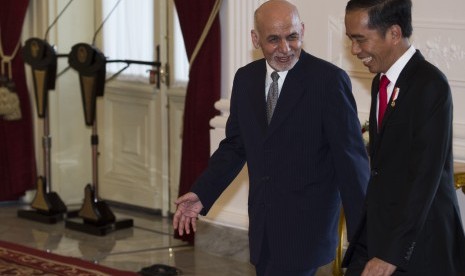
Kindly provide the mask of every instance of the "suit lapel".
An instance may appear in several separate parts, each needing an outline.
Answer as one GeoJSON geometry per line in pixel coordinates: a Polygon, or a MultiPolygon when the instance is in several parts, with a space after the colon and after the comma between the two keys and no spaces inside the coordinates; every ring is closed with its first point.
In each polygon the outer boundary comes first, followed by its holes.
{"type": "Polygon", "coordinates": [[[372,98],[370,120],[370,139],[375,140],[370,144],[374,147],[371,150],[371,155],[373,158],[381,143],[384,130],[393,113],[402,105],[402,103],[409,91],[409,87],[411,83],[412,76],[418,68],[417,66],[420,61],[424,60],[424,58],[418,50],[417,51],[408,62],[400,74],[395,84],[394,89],[388,104],[382,123],[382,127],[378,133],[377,128],[376,111],[377,103],[377,99],[380,75],[378,73],[374,78],[372,86],[372,98]],[[398,89],[397,96],[395,96],[395,90],[398,89]]]}
{"type": "Polygon", "coordinates": [[[288,73],[281,89],[278,101],[273,114],[273,117],[268,128],[267,136],[271,135],[285,120],[287,116],[291,113],[295,105],[299,103],[301,98],[305,91],[301,84],[302,83],[302,79],[305,75],[302,69],[303,60],[306,56],[306,54],[302,49],[302,52],[298,62],[296,64],[288,73]]]}
{"type": "Polygon", "coordinates": [[[409,86],[412,82],[407,81],[412,79],[411,76],[416,72],[417,66],[420,61],[425,59],[418,50],[412,57],[406,65],[399,76],[395,84],[393,92],[388,104],[385,115],[384,116],[382,125],[384,130],[385,123],[389,120],[391,115],[395,110],[398,105],[402,103],[402,101],[405,97],[409,91],[409,86]],[[397,95],[395,94],[397,89],[397,95]],[[394,102],[395,96],[396,98],[394,102]]]}
{"type": "Polygon", "coordinates": [[[301,96],[304,94],[305,90],[301,85],[303,76],[305,77],[302,67],[303,59],[305,59],[307,54],[302,50],[302,52],[299,60],[294,67],[288,73],[281,89],[278,101],[273,114],[273,117],[269,126],[267,122],[266,109],[265,84],[266,82],[266,62],[264,58],[263,61],[258,67],[257,72],[251,74],[250,85],[250,91],[249,96],[255,115],[255,117],[262,131],[268,136],[272,134],[285,120],[288,115],[296,104],[299,103],[301,96]],[[254,77],[256,76],[263,76],[261,77],[254,77]]]}
{"type": "Polygon", "coordinates": [[[300,82],[295,74],[291,74],[291,70],[286,77],[286,79],[281,90],[279,98],[273,114],[273,117],[270,123],[268,130],[268,135],[272,134],[285,120],[291,111],[292,112],[293,108],[300,100],[301,96],[304,92],[303,87],[299,84],[300,82]]]}

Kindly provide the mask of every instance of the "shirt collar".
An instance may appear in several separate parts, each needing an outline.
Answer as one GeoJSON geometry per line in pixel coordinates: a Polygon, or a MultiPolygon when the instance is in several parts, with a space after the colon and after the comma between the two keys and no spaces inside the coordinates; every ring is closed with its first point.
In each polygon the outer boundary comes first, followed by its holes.
{"type": "MultiPolygon", "coordinates": [[[[268,63],[267,61],[266,63],[267,73],[266,82],[267,84],[272,82],[271,75],[272,72],[275,71],[277,71],[271,67],[268,63]]],[[[289,71],[280,71],[278,72],[277,72],[280,77],[278,80],[278,81],[280,84],[281,87],[289,71]]]]}
{"type": "MultiPolygon", "coordinates": [[[[405,53],[393,64],[385,74],[389,80],[391,84],[395,84],[400,74],[405,66],[411,58],[415,53],[416,51],[415,47],[412,44],[405,53]]],[[[381,76],[384,75],[384,74],[381,74],[381,76]]]]}

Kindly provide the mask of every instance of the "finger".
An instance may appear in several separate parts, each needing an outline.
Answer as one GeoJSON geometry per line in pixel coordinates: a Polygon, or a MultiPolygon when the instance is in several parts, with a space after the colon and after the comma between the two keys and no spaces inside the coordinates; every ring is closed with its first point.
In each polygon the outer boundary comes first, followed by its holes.
{"type": "Polygon", "coordinates": [[[191,200],[191,196],[190,193],[186,193],[188,194],[185,194],[175,200],[175,204],[179,205],[179,204],[184,202],[189,201],[191,200]]]}
{"type": "Polygon", "coordinates": [[[176,229],[178,228],[180,213],[180,212],[181,211],[177,210],[174,215],[173,218],[173,228],[176,229]]]}
{"type": "Polygon", "coordinates": [[[186,216],[182,215],[180,217],[180,222],[179,220],[178,227],[179,227],[178,230],[180,236],[182,236],[184,234],[185,226],[184,228],[186,218],[184,217],[186,216]]]}
{"type": "Polygon", "coordinates": [[[190,218],[187,217],[184,222],[184,227],[186,234],[190,234],[190,218]]]}
{"type": "Polygon", "coordinates": [[[191,223],[193,231],[196,232],[197,229],[196,224],[197,218],[195,217],[193,218],[191,218],[191,223]]]}
{"type": "Polygon", "coordinates": [[[185,201],[184,198],[184,196],[180,196],[182,197],[177,198],[174,203],[177,205],[178,205],[184,201],[185,201]]]}

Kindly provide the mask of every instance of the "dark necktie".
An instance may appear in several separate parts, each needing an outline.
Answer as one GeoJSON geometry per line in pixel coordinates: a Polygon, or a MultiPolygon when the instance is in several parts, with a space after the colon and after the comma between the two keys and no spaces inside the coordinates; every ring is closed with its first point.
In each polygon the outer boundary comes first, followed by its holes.
{"type": "Polygon", "coordinates": [[[387,105],[387,86],[389,85],[390,81],[386,76],[387,75],[383,75],[381,78],[379,88],[379,98],[378,117],[378,130],[380,130],[382,125],[382,121],[384,116],[387,105]]]}
{"type": "Polygon", "coordinates": [[[270,86],[267,97],[267,114],[268,124],[269,124],[273,115],[274,110],[278,99],[279,91],[278,83],[279,75],[276,71],[272,71],[271,77],[273,81],[270,86]]]}

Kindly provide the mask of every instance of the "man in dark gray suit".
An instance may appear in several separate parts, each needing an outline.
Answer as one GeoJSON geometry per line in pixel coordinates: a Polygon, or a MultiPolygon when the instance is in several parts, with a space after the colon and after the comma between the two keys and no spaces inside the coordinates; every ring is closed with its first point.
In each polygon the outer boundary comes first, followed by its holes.
{"type": "Polygon", "coordinates": [[[408,40],[412,33],[411,14],[411,0],[352,0],[347,3],[345,21],[347,35],[352,41],[352,54],[356,55],[371,72],[378,74],[373,78],[371,109],[369,123],[369,150],[372,174],[367,192],[367,203],[361,225],[349,246],[343,265],[348,266],[347,275],[378,276],[398,275],[413,276],[436,276],[440,275],[455,276],[465,274],[465,240],[456,193],[453,182],[452,127],[452,97],[447,79],[440,70],[425,60],[408,40]]]}
{"type": "Polygon", "coordinates": [[[226,137],[211,158],[208,167],[195,183],[191,191],[177,199],[178,208],[174,216],[173,224],[180,234],[189,233],[192,225],[194,231],[198,214],[206,214],[215,201],[247,162],[249,174],[249,240],[251,261],[256,267],[257,275],[313,275],[319,266],[329,263],[334,257],[338,241],[337,231],[341,200],[346,214],[349,238],[357,226],[361,214],[369,172],[367,156],[361,135],[361,129],[349,78],[343,70],[311,55],[301,49],[305,26],[301,21],[296,7],[286,1],[270,0],[255,11],[255,28],[251,33],[253,45],[261,49],[265,58],[253,62],[239,69],[235,76],[232,92],[230,114],[226,127],[226,137]],[[273,112],[273,99],[266,100],[279,91],[279,98],[273,112]],[[275,76],[277,71],[278,79],[273,80],[271,76],[275,76]]]}

